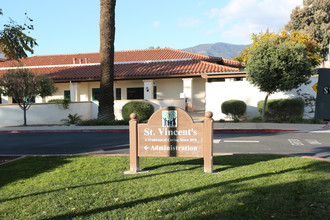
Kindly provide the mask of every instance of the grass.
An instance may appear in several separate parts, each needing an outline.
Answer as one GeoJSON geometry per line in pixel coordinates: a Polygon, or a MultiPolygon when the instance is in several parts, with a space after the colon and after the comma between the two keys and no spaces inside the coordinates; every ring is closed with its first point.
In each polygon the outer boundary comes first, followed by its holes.
{"type": "Polygon", "coordinates": [[[203,159],[185,158],[157,158],[145,157],[140,159],[140,167],[151,172],[142,174],[128,175],[123,175],[123,171],[129,170],[129,156],[87,156],[65,157],[29,157],[0,166],[0,219],[326,219],[330,219],[329,198],[329,176],[330,166],[328,162],[305,158],[265,155],[236,155],[232,156],[214,156],[214,169],[219,174],[209,174],[203,173],[203,159]]]}
{"type": "Polygon", "coordinates": [[[3,163],[5,163],[12,160],[19,158],[18,156],[0,156],[0,165],[3,163]]]}

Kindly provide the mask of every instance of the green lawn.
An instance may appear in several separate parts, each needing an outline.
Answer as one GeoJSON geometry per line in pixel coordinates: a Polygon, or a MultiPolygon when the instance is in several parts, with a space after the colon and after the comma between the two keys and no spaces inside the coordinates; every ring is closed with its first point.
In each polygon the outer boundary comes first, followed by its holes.
{"type": "Polygon", "coordinates": [[[132,219],[330,219],[329,198],[330,163],[314,159],[268,155],[236,155],[232,156],[214,156],[214,169],[219,174],[209,174],[203,173],[203,159],[185,158],[141,158],[140,167],[151,172],[142,174],[128,175],[122,173],[129,169],[129,156],[87,156],[65,157],[30,157],[0,166],[0,219],[132,219]]]}

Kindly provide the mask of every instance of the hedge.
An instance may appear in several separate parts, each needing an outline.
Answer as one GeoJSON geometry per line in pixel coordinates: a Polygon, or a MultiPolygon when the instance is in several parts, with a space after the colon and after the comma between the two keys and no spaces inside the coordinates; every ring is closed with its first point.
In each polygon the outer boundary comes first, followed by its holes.
{"type": "Polygon", "coordinates": [[[138,116],[138,120],[140,121],[144,121],[149,119],[150,117],[154,112],[154,108],[149,102],[143,101],[133,101],[125,104],[122,109],[122,116],[124,120],[130,120],[130,114],[132,113],[136,113],[138,116]]]}
{"type": "Polygon", "coordinates": [[[245,114],[247,106],[244,101],[238,100],[229,100],[222,103],[221,108],[222,113],[223,113],[235,119],[235,118],[239,118],[245,114]]]}
{"type": "MultiPolygon", "coordinates": [[[[267,119],[274,120],[281,120],[286,121],[290,119],[291,118],[302,117],[304,112],[304,108],[305,104],[303,99],[301,98],[294,98],[292,99],[278,99],[268,100],[266,107],[265,115],[267,119]]],[[[259,113],[261,113],[263,107],[264,101],[259,101],[258,103],[258,107],[259,113]]]]}

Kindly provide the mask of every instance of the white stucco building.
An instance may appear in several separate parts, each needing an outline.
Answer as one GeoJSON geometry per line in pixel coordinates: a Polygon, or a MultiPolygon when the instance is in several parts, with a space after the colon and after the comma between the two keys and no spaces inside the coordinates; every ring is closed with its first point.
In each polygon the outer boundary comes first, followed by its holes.
{"type": "MultiPolygon", "coordinates": [[[[240,62],[222,58],[209,56],[167,48],[159,49],[136,50],[115,52],[114,85],[115,112],[116,118],[121,119],[121,107],[130,100],[148,100],[157,108],[171,105],[180,107],[190,112],[199,111],[213,111],[215,121],[225,117],[221,112],[221,102],[231,99],[239,99],[244,101],[248,104],[247,119],[258,115],[257,102],[264,99],[264,94],[261,93],[246,80],[246,74],[242,70],[242,66],[240,62]]],[[[37,103],[47,103],[49,99],[70,98],[70,102],[89,107],[80,107],[76,109],[71,109],[72,113],[79,112],[81,108],[85,108],[83,113],[84,118],[96,118],[99,93],[101,71],[99,53],[82,53],[78,54],[35,56],[20,60],[21,64],[16,61],[8,60],[0,63],[0,76],[13,68],[27,68],[32,72],[38,74],[46,74],[53,79],[58,90],[53,96],[43,99],[36,97],[36,106],[42,106],[37,103]]],[[[13,111],[7,110],[14,107],[12,98],[1,95],[0,110],[0,118],[9,118],[13,111]]],[[[289,93],[281,93],[272,95],[269,99],[293,96],[294,92],[289,93]]],[[[317,95],[310,84],[305,90],[313,95],[317,95]]],[[[48,123],[57,123],[58,119],[51,120],[45,116],[42,120],[48,123]]],[[[38,109],[33,106],[27,113],[32,114],[33,108],[38,109]]],[[[47,109],[45,114],[56,110],[47,109]]],[[[36,117],[42,118],[40,110],[36,117]]],[[[317,82],[317,78],[312,81],[317,82]]],[[[62,115],[57,117],[64,118],[62,115]]]]}

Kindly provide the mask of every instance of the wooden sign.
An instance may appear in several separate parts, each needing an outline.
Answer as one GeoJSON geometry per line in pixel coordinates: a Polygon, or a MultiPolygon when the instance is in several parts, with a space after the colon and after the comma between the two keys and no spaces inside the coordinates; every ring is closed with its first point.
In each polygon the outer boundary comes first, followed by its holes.
{"type": "Polygon", "coordinates": [[[194,123],[188,112],[176,107],[165,107],[155,112],[150,118],[147,124],[139,124],[137,120],[137,115],[134,113],[131,114],[130,127],[130,172],[135,173],[139,172],[139,157],[144,156],[167,157],[204,157],[204,172],[213,173],[213,121],[211,112],[206,113],[204,123],[194,123]]]}

